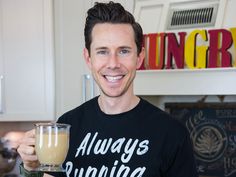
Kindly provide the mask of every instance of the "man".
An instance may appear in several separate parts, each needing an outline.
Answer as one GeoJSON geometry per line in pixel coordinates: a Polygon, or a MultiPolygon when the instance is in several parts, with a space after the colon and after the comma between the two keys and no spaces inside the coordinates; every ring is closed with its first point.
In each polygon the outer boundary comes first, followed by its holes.
{"type": "MultiPolygon", "coordinates": [[[[94,7],[89,9],[84,31],[85,37],[85,42],[84,57],[87,64],[92,73],[94,78],[100,89],[100,96],[97,97],[66,113],[58,119],[58,122],[70,124],[71,128],[70,145],[68,154],[63,166],[66,170],[66,175],[61,174],[61,176],[123,177],[197,177],[191,143],[188,133],[184,126],[156,107],[144,100],[134,95],[133,88],[133,81],[135,77],[136,70],[142,63],[145,55],[142,45],[143,34],[142,29],[139,24],[135,22],[134,17],[128,12],[118,3],[108,2],[110,3],[96,3],[94,7]]],[[[33,130],[26,133],[18,150],[22,158],[24,164],[24,168],[29,172],[38,166],[37,158],[34,152],[34,132],[33,130]]],[[[60,176],[59,174],[51,174],[55,176],[60,176]]]]}

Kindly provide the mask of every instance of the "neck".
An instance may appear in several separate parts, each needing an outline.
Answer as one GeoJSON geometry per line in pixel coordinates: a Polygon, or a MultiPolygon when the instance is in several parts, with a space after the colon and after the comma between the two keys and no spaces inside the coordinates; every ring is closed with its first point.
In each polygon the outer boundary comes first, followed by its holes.
{"type": "Polygon", "coordinates": [[[109,114],[117,114],[121,113],[126,112],[134,108],[139,102],[140,98],[139,98],[133,94],[131,95],[125,95],[118,97],[110,97],[106,96],[103,94],[101,94],[98,99],[98,101],[100,108],[104,113],[109,114]]]}

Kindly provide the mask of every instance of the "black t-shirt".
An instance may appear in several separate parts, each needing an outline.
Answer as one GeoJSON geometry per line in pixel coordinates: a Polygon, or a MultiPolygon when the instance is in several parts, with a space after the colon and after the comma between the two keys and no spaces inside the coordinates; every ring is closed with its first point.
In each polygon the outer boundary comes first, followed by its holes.
{"type": "Polygon", "coordinates": [[[179,122],[172,118],[168,114],[142,99],[136,107],[129,111],[120,114],[108,115],[101,111],[98,102],[98,97],[93,99],[66,113],[57,120],[61,123],[66,123],[71,125],[70,136],[70,145],[68,154],[63,166],[66,170],[66,174],[56,175],[54,176],[86,177],[150,177],[197,177],[197,173],[192,150],[192,147],[188,132],[184,126],[179,122]]]}

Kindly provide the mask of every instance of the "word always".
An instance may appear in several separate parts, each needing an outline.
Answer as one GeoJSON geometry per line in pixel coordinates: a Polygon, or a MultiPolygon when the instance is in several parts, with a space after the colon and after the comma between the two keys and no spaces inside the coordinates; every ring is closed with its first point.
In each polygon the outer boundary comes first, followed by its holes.
{"type": "Polygon", "coordinates": [[[72,172],[74,177],[90,176],[93,177],[116,177],[114,176],[121,177],[141,177],[144,173],[147,167],[128,167],[128,163],[133,156],[135,155],[139,156],[143,155],[147,153],[149,149],[149,140],[144,140],[140,141],[139,139],[128,139],[124,137],[116,139],[110,138],[98,139],[98,131],[94,135],[87,133],[83,140],[80,144],[75,155],[75,158],[79,158],[79,156],[99,155],[103,155],[105,156],[108,152],[113,154],[115,153],[120,154],[120,159],[114,159],[114,163],[112,168],[102,165],[99,167],[94,167],[90,166],[86,168],[81,168],[79,169],[74,166],[77,165],[70,161],[66,162],[66,170],[67,176],[71,176],[72,172]]]}

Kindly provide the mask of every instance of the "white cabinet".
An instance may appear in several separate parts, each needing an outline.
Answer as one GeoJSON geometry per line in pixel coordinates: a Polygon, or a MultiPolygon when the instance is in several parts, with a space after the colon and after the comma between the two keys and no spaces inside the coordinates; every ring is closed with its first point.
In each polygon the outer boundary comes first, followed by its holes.
{"type": "Polygon", "coordinates": [[[52,0],[0,0],[0,78],[0,121],[45,121],[55,119],[54,114],[54,106],[55,102],[54,89],[54,66],[53,45],[52,6],[52,0]]]}

